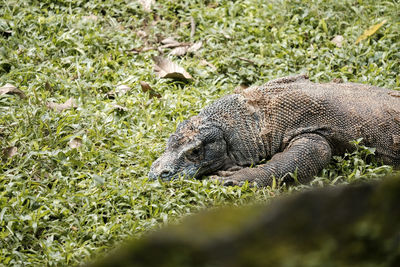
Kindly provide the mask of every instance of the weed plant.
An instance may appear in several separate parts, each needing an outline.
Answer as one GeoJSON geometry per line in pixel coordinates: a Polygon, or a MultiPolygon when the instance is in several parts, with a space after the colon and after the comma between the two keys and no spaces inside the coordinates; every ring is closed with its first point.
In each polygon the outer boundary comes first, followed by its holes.
{"type": "Polygon", "coordinates": [[[400,90],[400,3],[396,0],[342,0],[338,1],[306,0],[239,0],[191,1],[157,0],[148,13],[138,1],[126,0],[41,0],[0,0],[0,87],[10,83],[26,93],[26,99],[8,93],[0,96],[0,264],[13,266],[24,265],[43,266],[74,265],[106,251],[131,236],[136,237],[202,209],[228,204],[239,205],[256,201],[267,201],[272,197],[310,187],[345,183],[378,178],[391,171],[390,167],[365,160],[374,150],[357,145],[358,149],[338,158],[309,185],[267,188],[241,187],[224,187],[208,180],[179,179],[171,182],[148,181],[147,173],[152,162],[162,153],[166,139],[179,122],[195,114],[206,105],[223,95],[231,93],[239,84],[261,84],[273,78],[307,72],[313,81],[326,82],[336,78],[400,90]],[[166,37],[172,37],[181,42],[204,42],[200,50],[179,57],[168,55],[169,49],[162,50],[164,55],[186,69],[195,79],[187,83],[160,79],[154,74],[152,57],[161,53],[156,49],[142,50],[137,48],[157,46],[166,37]],[[63,103],[72,97],[78,106],[58,112],[47,107],[48,102],[63,103]],[[371,36],[355,45],[356,40],[366,29],[385,20],[385,24],[371,36]],[[146,81],[162,97],[156,98],[150,91],[144,92],[140,86],[139,81],[146,81]],[[119,84],[132,88],[125,94],[117,94],[119,84]],[[339,35],[344,38],[341,44],[331,40],[339,35]],[[70,145],[78,139],[78,145],[70,145]]]}

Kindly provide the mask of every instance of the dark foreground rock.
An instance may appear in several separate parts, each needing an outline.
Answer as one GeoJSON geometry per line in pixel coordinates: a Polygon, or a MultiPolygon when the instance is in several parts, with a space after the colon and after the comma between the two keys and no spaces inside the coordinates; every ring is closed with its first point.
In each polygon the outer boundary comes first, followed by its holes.
{"type": "Polygon", "coordinates": [[[400,266],[400,177],[390,177],[381,182],[312,190],[277,200],[270,205],[220,209],[188,217],[182,224],[157,231],[138,241],[133,241],[118,249],[112,254],[90,265],[98,267],[103,266],[400,266]]]}

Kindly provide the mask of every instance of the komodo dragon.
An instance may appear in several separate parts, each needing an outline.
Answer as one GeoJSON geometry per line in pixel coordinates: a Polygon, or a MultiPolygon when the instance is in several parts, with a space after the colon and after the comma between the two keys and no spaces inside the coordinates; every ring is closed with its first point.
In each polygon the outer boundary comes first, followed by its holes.
{"type": "Polygon", "coordinates": [[[368,85],[353,83],[312,83],[305,74],[272,80],[262,86],[254,86],[244,90],[240,93],[223,97],[205,108],[197,115],[179,124],[176,131],[169,139],[164,154],[153,163],[149,173],[151,179],[159,178],[168,180],[181,175],[189,177],[198,177],[203,175],[216,174],[216,178],[226,185],[239,185],[246,181],[262,186],[272,185],[274,177],[280,181],[290,181],[289,173],[297,173],[297,179],[302,183],[306,183],[326,166],[334,155],[341,155],[354,149],[349,141],[362,138],[364,145],[376,148],[376,158],[383,163],[400,167],[400,92],[368,85]]]}

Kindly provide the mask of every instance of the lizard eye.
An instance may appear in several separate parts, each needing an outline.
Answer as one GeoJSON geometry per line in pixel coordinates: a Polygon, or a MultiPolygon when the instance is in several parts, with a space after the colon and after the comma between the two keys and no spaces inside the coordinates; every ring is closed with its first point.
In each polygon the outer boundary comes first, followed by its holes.
{"type": "Polygon", "coordinates": [[[202,147],[196,147],[192,149],[188,151],[187,151],[185,155],[187,159],[191,161],[195,161],[202,160],[203,158],[203,152],[202,147]]]}

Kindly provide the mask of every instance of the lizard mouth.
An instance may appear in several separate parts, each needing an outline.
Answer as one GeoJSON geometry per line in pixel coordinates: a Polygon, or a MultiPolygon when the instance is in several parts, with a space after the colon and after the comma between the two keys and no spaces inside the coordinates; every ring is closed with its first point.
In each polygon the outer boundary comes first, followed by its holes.
{"type": "Polygon", "coordinates": [[[165,181],[169,181],[180,177],[189,178],[197,178],[199,175],[199,168],[197,168],[193,166],[177,171],[175,171],[168,169],[159,170],[159,171],[152,169],[149,171],[148,176],[150,180],[156,180],[159,178],[165,181]]]}

